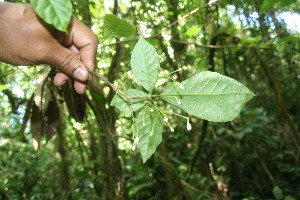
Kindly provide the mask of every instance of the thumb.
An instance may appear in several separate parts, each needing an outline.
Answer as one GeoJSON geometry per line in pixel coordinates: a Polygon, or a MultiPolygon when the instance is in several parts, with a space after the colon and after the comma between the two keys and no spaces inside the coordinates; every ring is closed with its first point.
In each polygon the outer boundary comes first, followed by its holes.
{"type": "Polygon", "coordinates": [[[59,44],[57,44],[48,55],[46,61],[45,59],[46,64],[49,64],[58,68],[63,72],[68,75],[75,78],[80,81],[84,81],[88,80],[89,74],[84,65],[78,57],[73,52],[66,48],[65,48],[59,44]]]}

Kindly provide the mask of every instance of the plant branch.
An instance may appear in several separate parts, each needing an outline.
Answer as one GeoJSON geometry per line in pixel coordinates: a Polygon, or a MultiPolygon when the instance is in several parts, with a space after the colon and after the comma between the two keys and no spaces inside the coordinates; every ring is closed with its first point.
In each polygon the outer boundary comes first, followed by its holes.
{"type": "MultiPolygon", "coordinates": [[[[204,44],[193,42],[184,41],[180,40],[174,40],[170,39],[172,40],[167,40],[171,42],[178,43],[188,45],[194,45],[199,47],[210,48],[222,49],[225,48],[236,48],[240,47],[245,48],[253,48],[253,46],[249,46],[233,45],[212,45],[204,44]]],[[[129,42],[138,41],[139,39],[139,37],[131,39],[120,41],[106,45],[103,45],[103,47],[111,46],[116,44],[120,44],[129,42]]],[[[161,40],[166,40],[162,35],[158,34],[157,34],[149,37],[147,38],[151,38],[161,40]]],[[[257,48],[262,49],[267,48],[271,48],[268,46],[262,47],[261,45],[261,47],[257,47],[257,48]]]]}
{"type": "MultiPolygon", "coordinates": [[[[120,90],[108,80],[103,76],[98,74],[97,73],[93,71],[88,68],[86,68],[88,72],[95,76],[106,83],[115,91],[125,97],[128,102],[131,102],[131,100],[136,99],[145,99],[161,97],[175,97],[173,98],[180,96],[199,96],[197,95],[208,96],[206,95],[213,96],[219,95],[221,94],[162,94],[156,95],[138,96],[132,97],[128,95],[124,92],[121,90],[120,90]]],[[[234,92],[236,93],[222,93],[221,95],[225,95],[240,94],[246,94],[244,93],[234,92]]]]}
{"type": "Polygon", "coordinates": [[[114,90],[118,93],[119,93],[125,97],[129,102],[131,101],[132,97],[129,96],[122,91],[120,90],[114,85],[103,76],[98,74],[95,72],[86,67],[87,71],[98,78],[106,83],[114,90]]]}
{"type": "Polygon", "coordinates": [[[168,28],[170,28],[174,25],[183,20],[189,16],[199,11],[200,9],[205,8],[205,7],[217,2],[217,0],[215,1],[211,1],[191,11],[180,18],[169,25],[168,28]]]}

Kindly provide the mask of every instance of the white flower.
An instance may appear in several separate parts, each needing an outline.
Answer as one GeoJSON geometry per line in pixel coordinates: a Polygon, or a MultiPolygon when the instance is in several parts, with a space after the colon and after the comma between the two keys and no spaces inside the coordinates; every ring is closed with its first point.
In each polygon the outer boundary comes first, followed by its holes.
{"type": "Polygon", "coordinates": [[[138,144],[139,142],[139,137],[135,137],[134,142],[134,143],[138,144]]]}
{"type": "Polygon", "coordinates": [[[177,98],[176,99],[176,100],[179,105],[182,104],[182,100],[177,98]]]}
{"type": "Polygon", "coordinates": [[[168,122],[168,117],[166,115],[164,118],[164,122],[168,122]]]}
{"type": "Polygon", "coordinates": [[[134,140],[133,144],[132,145],[132,151],[135,151],[136,149],[139,145],[139,137],[136,137],[134,140]]]}
{"type": "Polygon", "coordinates": [[[189,122],[188,120],[187,123],[187,129],[189,132],[192,128],[192,126],[189,122]]]}
{"type": "Polygon", "coordinates": [[[174,129],[171,125],[170,128],[171,132],[174,132],[174,129]]]}
{"type": "Polygon", "coordinates": [[[134,144],[132,146],[132,151],[135,151],[137,146],[134,144]]]}

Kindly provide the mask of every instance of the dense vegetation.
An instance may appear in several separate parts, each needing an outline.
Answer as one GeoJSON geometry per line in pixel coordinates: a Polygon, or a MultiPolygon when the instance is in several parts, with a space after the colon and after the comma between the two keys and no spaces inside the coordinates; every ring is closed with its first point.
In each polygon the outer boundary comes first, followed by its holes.
{"type": "Polygon", "coordinates": [[[211,122],[194,117],[158,99],[155,105],[168,113],[172,112],[190,117],[191,131],[186,119],[176,115],[168,115],[168,123],[164,124],[162,142],[149,160],[144,164],[138,150],[133,151],[134,144],[132,118],[109,105],[116,93],[106,83],[96,79],[89,83],[87,94],[79,95],[75,93],[71,82],[60,88],[53,86],[52,81],[56,69],[46,66],[22,66],[18,67],[0,63],[0,199],[181,199],[300,199],[300,106],[298,102],[300,84],[299,80],[300,48],[299,30],[288,29],[288,22],[282,18],[283,13],[299,14],[300,3],[292,0],[266,0],[244,1],[222,0],[216,2],[205,0],[162,0],[122,1],[72,0],[73,13],[97,34],[100,42],[98,51],[96,72],[124,91],[129,88],[144,89],[136,80],[130,67],[130,57],[139,36],[144,36],[155,48],[159,55],[161,69],[155,91],[161,93],[169,82],[180,82],[202,71],[214,71],[237,80],[249,88],[256,96],[244,108],[238,118],[230,122],[220,123],[211,122]],[[136,30],[136,35],[128,38],[103,40],[103,24],[105,14],[114,14],[131,23],[136,30]],[[40,106],[36,104],[35,96],[41,96],[40,106]]]}

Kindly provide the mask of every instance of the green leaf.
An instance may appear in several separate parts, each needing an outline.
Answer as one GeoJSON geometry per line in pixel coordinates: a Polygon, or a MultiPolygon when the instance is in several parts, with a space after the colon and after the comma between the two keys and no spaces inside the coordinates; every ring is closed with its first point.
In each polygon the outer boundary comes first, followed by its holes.
{"type": "Polygon", "coordinates": [[[107,102],[105,97],[103,96],[105,95],[96,94],[98,93],[93,93],[93,96],[96,98],[97,102],[97,103],[102,104],[106,104],[106,102],[107,102]]]}
{"type": "MultiPolygon", "coordinates": [[[[294,0],[280,0],[279,3],[280,8],[284,8],[291,5],[292,4],[294,4],[298,2],[294,0]]],[[[297,3],[296,5],[298,5],[297,3]]]]}
{"type": "Polygon", "coordinates": [[[279,200],[283,198],[283,194],[281,189],[279,188],[281,187],[275,186],[274,187],[272,191],[274,196],[276,200],[279,200]]]}
{"type": "Polygon", "coordinates": [[[47,23],[52,25],[57,29],[64,32],[67,32],[68,30],[69,23],[72,15],[72,5],[70,0],[31,0],[32,5],[36,13],[47,23]]]}
{"type": "Polygon", "coordinates": [[[130,188],[129,195],[129,196],[133,196],[137,194],[139,192],[143,192],[141,191],[145,190],[145,188],[149,188],[154,185],[153,184],[152,182],[147,182],[145,183],[139,184],[130,188]]]}
{"type": "Polygon", "coordinates": [[[7,89],[9,88],[5,85],[0,85],[0,91],[2,91],[7,89]]]}
{"type": "Polygon", "coordinates": [[[216,122],[223,122],[230,121],[236,118],[240,112],[242,108],[254,95],[250,90],[235,80],[214,72],[206,71],[208,72],[202,72],[186,80],[179,85],[170,88],[161,94],[161,97],[168,102],[173,104],[181,108],[188,113],[203,119],[216,122]]]}
{"type": "Polygon", "coordinates": [[[137,129],[137,133],[139,140],[139,149],[141,153],[142,157],[144,163],[148,160],[155,151],[158,145],[161,143],[162,139],[162,133],[163,127],[161,115],[156,109],[152,112],[149,110],[144,111],[143,109],[138,115],[135,122],[135,125],[137,129]]]}
{"type": "MultiPolygon", "coordinates": [[[[141,108],[145,105],[147,101],[144,99],[134,99],[129,103],[125,97],[119,94],[116,94],[112,100],[111,102],[111,106],[115,106],[116,107],[122,112],[124,112],[125,116],[126,117],[130,117],[133,111],[135,111],[141,108]]],[[[146,96],[147,96],[147,94],[139,90],[134,89],[130,89],[125,92],[125,93],[131,97],[146,96]]]]}
{"type": "Polygon", "coordinates": [[[277,0],[264,0],[262,5],[260,9],[260,13],[262,13],[266,11],[272,7],[280,1],[277,0]]]}
{"type": "Polygon", "coordinates": [[[258,35],[260,36],[257,36],[253,38],[247,38],[240,41],[240,44],[254,44],[258,43],[262,40],[262,36],[258,35]]]}
{"type": "Polygon", "coordinates": [[[260,13],[262,13],[268,10],[276,5],[278,6],[275,6],[281,8],[281,9],[286,7],[290,5],[295,3],[297,1],[293,0],[264,0],[262,5],[260,9],[260,13]]]}
{"type": "Polygon", "coordinates": [[[285,195],[284,200],[295,200],[297,199],[289,195],[287,196],[286,197],[285,195]]]}
{"type": "Polygon", "coordinates": [[[281,43],[288,42],[300,42],[300,37],[299,36],[295,36],[291,35],[292,36],[287,36],[279,40],[279,42],[283,42],[281,43]]]}
{"type": "Polygon", "coordinates": [[[194,26],[190,28],[186,31],[186,35],[190,37],[192,37],[198,34],[201,28],[198,26],[194,26]]]}
{"type": "Polygon", "coordinates": [[[143,38],[140,38],[135,47],[132,53],[131,60],[131,67],[134,75],[142,86],[147,90],[151,92],[155,85],[158,78],[158,75],[160,66],[158,53],[156,51],[154,47],[143,38]]]}
{"type": "Polygon", "coordinates": [[[122,19],[121,19],[116,16],[112,14],[106,14],[104,18],[104,26],[103,24],[104,32],[104,36],[103,34],[104,40],[108,38],[116,38],[127,37],[131,36],[135,34],[135,31],[132,25],[126,21],[122,19]]]}

